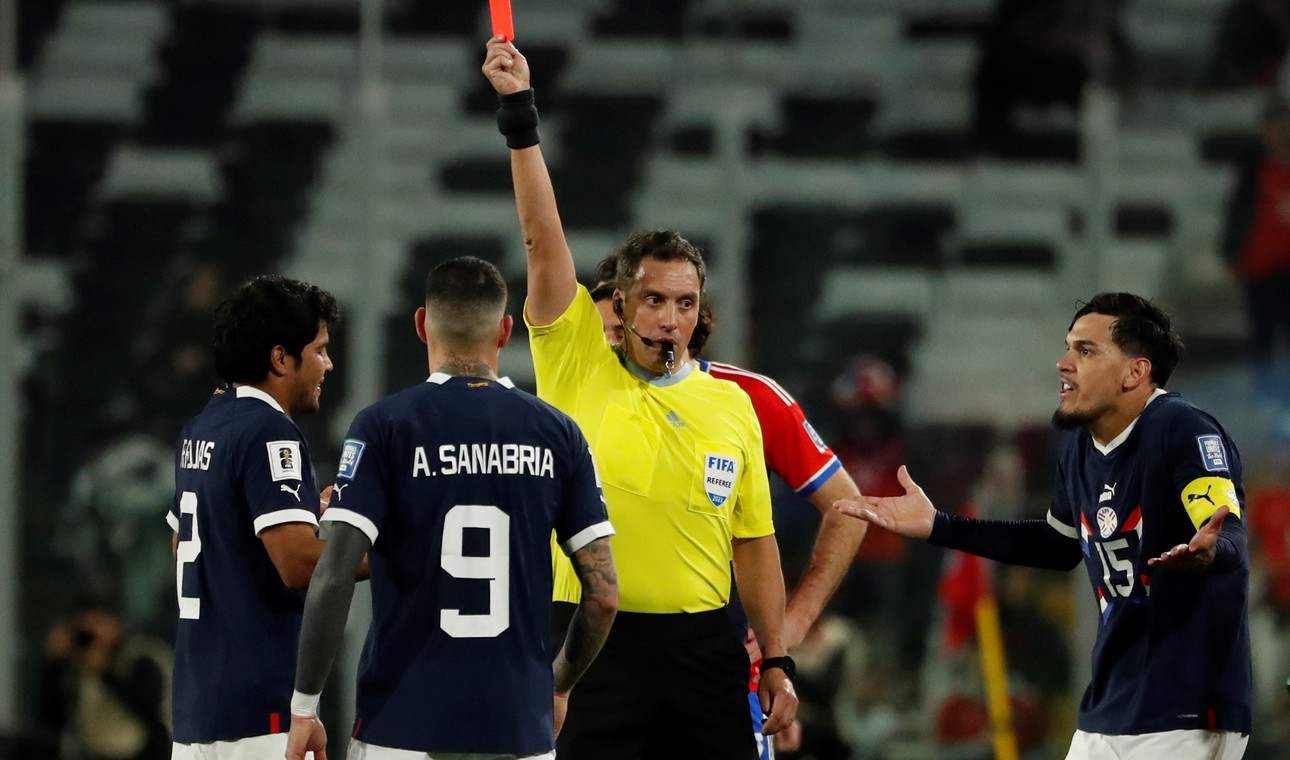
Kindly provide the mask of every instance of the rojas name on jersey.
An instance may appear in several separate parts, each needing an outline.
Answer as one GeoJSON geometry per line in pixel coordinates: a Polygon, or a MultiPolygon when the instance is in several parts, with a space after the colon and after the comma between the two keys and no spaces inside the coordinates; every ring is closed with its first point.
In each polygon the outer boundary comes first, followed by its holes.
{"type": "Polygon", "coordinates": [[[180,467],[186,469],[208,470],[210,465],[214,442],[202,440],[195,440],[183,439],[180,460],[180,467]]]}

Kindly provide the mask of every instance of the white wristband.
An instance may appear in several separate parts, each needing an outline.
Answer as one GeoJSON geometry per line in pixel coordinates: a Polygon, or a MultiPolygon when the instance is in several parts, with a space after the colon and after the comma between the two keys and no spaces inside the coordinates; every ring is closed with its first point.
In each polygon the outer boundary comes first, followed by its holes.
{"type": "Polygon", "coordinates": [[[292,716],[297,717],[305,717],[307,718],[316,716],[320,699],[320,694],[305,694],[298,691],[293,691],[290,708],[292,716]]]}

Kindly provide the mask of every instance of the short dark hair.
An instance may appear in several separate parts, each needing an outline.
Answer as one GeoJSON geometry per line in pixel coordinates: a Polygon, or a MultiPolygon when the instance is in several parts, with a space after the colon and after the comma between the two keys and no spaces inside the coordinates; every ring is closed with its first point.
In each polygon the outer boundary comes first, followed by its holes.
{"type": "Polygon", "coordinates": [[[598,263],[595,274],[596,284],[590,292],[594,302],[611,297],[614,289],[629,290],[643,258],[649,257],[664,261],[686,260],[694,264],[700,280],[700,294],[698,320],[687,347],[692,357],[698,357],[712,333],[715,319],[706,290],[706,263],[699,249],[674,231],[669,230],[635,231],[615,252],[598,263]]]}
{"type": "Polygon", "coordinates": [[[332,324],[340,320],[339,306],[334,296],[314,285],[277,275],[260,275],[239,286],[216,308],[213,345],[216,370],[226,383],[253,384],[263,381],[270,372],[270,355],[274,347],[282,346],[290,356],[300,360],[303,348],[317,338],[321,323],[332,324]]]}
{"type": "Polygon", "coordinates": [[[463,256],[445,262],[436,267],[426,276],[425,305],[433,321],[435,333],[452,347],[472,346],[491,335],[497,324],[492,320],[505,308],[507,297],[507,286],[498,268],[489,262],[470,256],[463,256]]]}
{"type": "Polygon", "coordinates": [[[1180,338],[1173,328],[1168,314],[1149,300],[1136,294],[1121,292],[1105,292],[1095,296],[1083,305],[1072,318],[1071,327],[1083,316],[1093,313],[1116,318],[1111,330],[1111,340],[1126,355],[1148,359],[1152,367],[1150,379],[1157,387],[1164,388],[1178,363],[1184,347],[1180,338]]]}

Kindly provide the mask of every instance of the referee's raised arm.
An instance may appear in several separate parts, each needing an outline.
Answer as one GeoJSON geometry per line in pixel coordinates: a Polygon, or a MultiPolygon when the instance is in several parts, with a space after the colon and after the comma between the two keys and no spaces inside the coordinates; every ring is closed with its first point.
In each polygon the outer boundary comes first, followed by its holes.
{"type": "Polygon", "coordinates": [[[552,184],[538,142],[538,119],[527,61],[514,45],[500,37],[489,39],[483,73],[499,95],[498,125],[510,149],[512,174],[517,208],[526,250],[528,295],[525,307],[528,322],[538,326],[550,324],[563,314],[575,297],[577,286],[575,265],[564,235],[552,184]]]}

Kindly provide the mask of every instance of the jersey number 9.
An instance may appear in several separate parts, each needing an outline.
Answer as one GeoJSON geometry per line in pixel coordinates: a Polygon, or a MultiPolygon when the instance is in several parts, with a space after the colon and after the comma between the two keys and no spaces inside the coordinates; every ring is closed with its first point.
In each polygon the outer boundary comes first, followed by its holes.
{"type": "Polygon", "coordinates": [[[480,505],[456,505],[445,516],[441,554],[441,567],[455,578],[488,580],[489,610],[481,614],[467,614],[458,609],[442,609],[440,615],[440,627],[453,638],[487,638],[497,636],[509,628],[509,540],[510,516],[496,506],[480,505]],[[463,551],[463,539],[466,528],[485,529],[488,534],[488,553],[484,556],[464,556],[463,551]]]}

